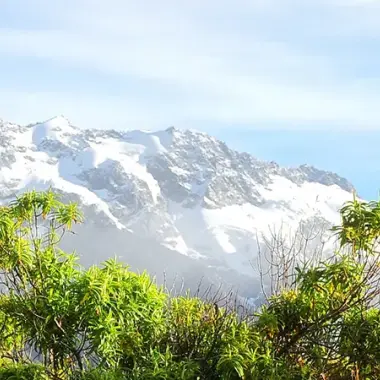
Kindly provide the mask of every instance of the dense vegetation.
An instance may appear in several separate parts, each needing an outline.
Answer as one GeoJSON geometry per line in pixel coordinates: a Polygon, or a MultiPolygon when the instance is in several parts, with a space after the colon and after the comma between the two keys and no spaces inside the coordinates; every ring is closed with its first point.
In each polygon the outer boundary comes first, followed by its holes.
{"type": "Polygon", "coordinates": [[[377,306],[380,265],[376,249],[376,241],[380,234],[380,203],[364,203],[354,200],[342,208],[342,225],[335,229],[343,250],[315,267],[298,268],[294,284],[275,294],[254,314],[243,315],[228,307],[220,307],[216,303],[189,296],[171,297],[145,274],[134,274],[125,266],[113,260],[106,261],[103,266],[84,269],[77,264],[77,255],[63,253],[58,247],[62,234],[82,219],[75,204],[62,204],[52,192],[41,193],[29,192],[0,210],[0,274],[1,278],[0,313],[0,379],[209,379],[380,379],[380,311],[377,306]]]}

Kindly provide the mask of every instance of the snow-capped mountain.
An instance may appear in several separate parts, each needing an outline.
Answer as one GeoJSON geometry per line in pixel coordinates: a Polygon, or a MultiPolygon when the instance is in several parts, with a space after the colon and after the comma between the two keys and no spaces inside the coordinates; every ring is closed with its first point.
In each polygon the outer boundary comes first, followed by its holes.
{"type": "Polygon", "coordinates": [[[116,254],[136,268],[158,272],[162,270],[194,278],[212,273],[226,278],[232,273],[229,282],[246,282],[258,277],[252,266],[257,255],[257,239],[268,235],[268,231],[281,225],[294,230],[302,223],[317,221],[329,225],[339,223],[339,209],[344,202],[352,198],[353,186],[346,180],[335,174],[304,165],[297,168],[283,168],[272,162],[261,161],[246,153],[240,153],[231,149],[224,143],[204,133],[172,128],[157,132],[140,131],[86,130],[72,126],[65,117],[57,117],[43,123],[22,126],[0,121],[0,201],[4,202],[29,189],[43,190],[51,187],[69,199],[79,202],[86,218],[85,224],[73,238],[73,246],[82,254],[84,263],[96,262],[116,254]]]}

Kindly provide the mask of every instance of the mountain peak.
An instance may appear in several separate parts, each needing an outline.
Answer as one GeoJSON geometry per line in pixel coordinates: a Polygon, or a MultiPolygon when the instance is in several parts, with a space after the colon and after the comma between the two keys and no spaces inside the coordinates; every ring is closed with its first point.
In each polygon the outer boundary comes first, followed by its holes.
{"type": "MultiPolygon", "coordinates": [[[[157,246],[170,249],[174,256],[195,258],[206,267],[219,268],[252,274],[250,263],[257,249],[257,235],[268,233],[268,228],[282,224],[296,231],[299,223],[314,218],[333,224],[339,223],[340,218],[338,210],[344,202],[352,198],[350,182],[335,174],[306,165],[296,168],[284,168],[272,162],[261,161],[249,154],[230,149],[227,144],[205,133],[197,131],[172,128],[151,132],[138,130],[118,131],[75,128],[64,116],[57,116],[44,122],[22,127],[15,124],[0,123],[0,204],[19,194],[31,189],[44,190],[50,187],[68,200],[77,202],[84,213],[94,249],[103,242],[108,242],[107,250],[122,254],[135,237],[152,246],[146,248],[146,252],[158,252],[157,246]]],[[[137,245],[134,254],[128,257],[128,261],[146,253],[137,245]]],[[[93,255],[93,251],[85,252],[88,263],[93,255]]],[[[149,256],[139,269],[146,269],[149,256]]],[[[82,243],[88,250],[88,240],[82,243]]]]}
{"type": "Polygon", "coordinates": [[[177,129],[173,126],[168,127],[165,131],[167,131],[165,132],[171,133],[177,129]]]}
{"type": "Polygon", "coordinates": [[[36,125],[43,125],[41,124],[48,126],[52,128],[72,128],[72,126],[68,118],[67,118],[63,115],[57,115],[47,120],[42,122],[36,123],[36,125]]]}
{"type": "MultiPolygon", "coordinates": [[[[282,176],[299,185],[306,182],[312,182],[322,184],[327,186],[336,185],[346,191],[352,192],[354,187],[347,180],[332,172],[321,170],[307,164],[302,165],[297,168],[285,168],[272,161],[268,162],[259,160],[250,154],[237,151],[229,148],[227,144],[208,134],[194,129],[178,129],[173,126],[161,131],[153,131],[131,130],[127,131],[93,130],[80,129],[73,127],[69,120],[63,115],[59,115],[42,122],[25,127],[32,128],[32,144],[39,147],[43,142],[46,149],[49,145],[49,151],[53,154],[55,150],[63,148],[67,153],[71,150],[79,154],[84,149],[90,149],[98,157],[123,159],[120,154],[122,149],[122,155],[128,154],[125,149],[143,151],[143,156],[138,159],[141,163],[149,157],[146,168],[150,172],[154,172],[153,176],[158,175],[157,170],[166,171],[158,176],[166,176],[169,169],[174,180],[184,179],[184,174],[178,177],[173,171],[188,173],[188,182],[183,186],[194,189],[196,187],[192,182],[196,177],[198,185],[202,182],[205,187],[205,198],[215,182],[221,186],[222,181],[227,187],[229,192],[236,187],[236,194],[245,189],[243,199],[250,198],[247,194],[252,194],[257,185],[267,186],[273,176],[282,176]],[[152,161],[152,157],[161,157],[158,161],[152,161]],[[235,178],[229,187],[226,183],[235,178]],[[93,146],[94,142],[101,145],[93,146]],[[156,162],[161,162],[158,168],[156,162]]],[[[13,125],[13,139],[22,142],[27,140],[14,137],[26,128],[13,125]]],[[[8,127],[3,129],[6,137],[8,127]]],[[[235,196],[230,202],[236,201],[235,196]]],[[[195,192],[200,195],[199,191],[195,192]]]]}
{"type": "Polygon", "coordinates": [[[56,140],[62,142],[65,138],[65,136],[77,133],[77,129],[72,126],[68,119],[61,115],[49,119],[43,122],[35,124],[31,126],[33,130],[32,137],[33,143],[37,146],[46,140],[56,140]]]}

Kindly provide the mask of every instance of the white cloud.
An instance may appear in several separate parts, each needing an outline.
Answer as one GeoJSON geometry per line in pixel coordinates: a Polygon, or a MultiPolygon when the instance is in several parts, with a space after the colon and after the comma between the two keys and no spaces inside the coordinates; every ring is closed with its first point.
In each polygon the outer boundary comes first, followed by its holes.
{"type": "MultiPolygon", "coordinates": [[[[330,45],[329,35],[338,45],[341,38],[348,38],[352,33],[374,34],[377,39],[374,17],[380,15],[375,2],[352,0],[316,1],[305,2],[298,0],[255,0],[185,1],[171,0],[138,2],[123,0],[58,0],[53,3],[46,0],[35,0],[28,12],[42,20],[38,27],[0,29],[0,55],[16,57],[21,60],[30,57],[63,63],[68,68],[78,67],[118,76],[124,80],[130,78],[141,79],[162,87],[175,89],[178,95],[165,105],[160,98],[134,99],[135,88],[127,89],[117,98],[101,93],[91,93],[84,101],[74,88],[71,94],[50,94],[39,91],[32,97],[33,89],[20,90],[19,98],[44,98],[43,110],[64,109],[59,112],[102,126],[106,123],[132,123],[136,125],[185,123],[190,120],[207,120],[211,122],[244,123],[259,127],[261,123],[289,123],[303,127],[309,123],[325,123],[333,125],[372,129],[380,127],[380,93],[368,80],[361,80],[343,73],[342,67],[351,63],[320,44],[330,45]],[[323,23],[315,23],[314,13],[330,15],[323,23]],[[309,36],[315,40],[301,47],[298,40],[309,36]],[[349,5],[362,16],[358,22],[352,22],[353,11],[349,5]],[[312,28],[303,30],[297,28],[307,24],[309,18],[312,28]]],[[[29,107],[30,101],[16,106],[20,113],[33,116],[43,108],[37,100],[29,107]]],[[[14,0],[13,10],[17,16],[17,7],[25,3],[20,0],[14,0]]],[[[8,108],[16,108],[12,102],[18,96],[9,96],[8,108]]],[[[0,100],[7,94],[7,88],[0,91],[0,100]]],[[[380,69],[373,78],[378,80],[380,69]]],[[[360,42],[355,46],[360,49],[360,42]]]]}

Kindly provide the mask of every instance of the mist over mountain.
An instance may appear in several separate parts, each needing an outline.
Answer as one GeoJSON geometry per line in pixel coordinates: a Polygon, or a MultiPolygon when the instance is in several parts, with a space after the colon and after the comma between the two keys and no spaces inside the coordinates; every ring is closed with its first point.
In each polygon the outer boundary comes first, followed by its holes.
{"type": "MultiPolygon", "coordinates": [[[[173,281],[176,277],[184,279],[184,287],[196,287],[202,277],[209,283],[217,284],[221,282],[238,287],[242,296],[253,297],[258,293],[260,280],[257,268],[258,247],[273,237],[273,231],[281,231],[282,236],[290,236],[302,227],[305,231],[317,228],[326,231],[329,226],[339,223],[339,209],[344,202],[352,198],[353,186],[345,179],[336,174],[305,165],[294,168],[284,168],[273,162],[262,161],[249,154],[230,149],[225,143],[198,131],[171,128],[154,132],[135,130],[124,131],[84,129],[77,128],[63,117],[56,117],[45,122],[23,126],[0,120],[0,201],[5,204],[27,190],[44,190],[50,188],[61,194],[64,200],[78,202],[85,216],[85,223],[77,228],[74,235],[68,235],[63,242],[63,248],[77,250],[84,265],[95,264],[115,255],[136,270],[147,270],[158,277],[159,281],[173,281]]],[[[327,231],[314,244],[323,244],[323,251],[331,251],[333,244],[327,231]]]]}

